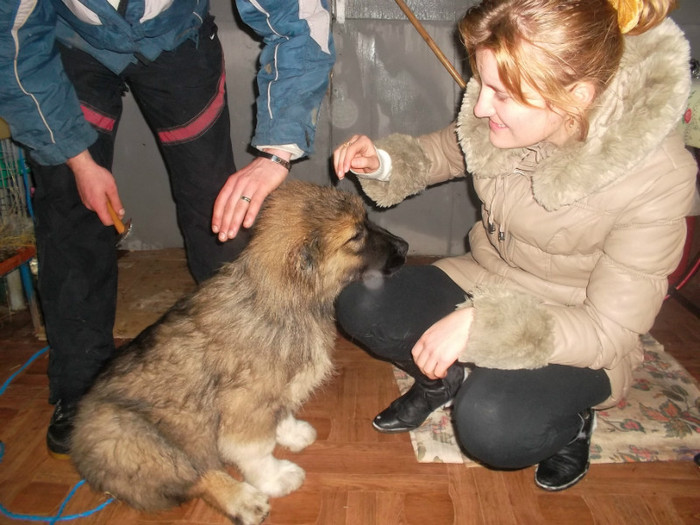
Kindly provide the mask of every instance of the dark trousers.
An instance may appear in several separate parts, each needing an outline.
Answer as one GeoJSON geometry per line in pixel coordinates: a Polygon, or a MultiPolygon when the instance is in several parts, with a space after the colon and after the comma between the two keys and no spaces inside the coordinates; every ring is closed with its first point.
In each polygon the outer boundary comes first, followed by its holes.
{"type": "MultiPolygon", "coordinates": [[[[604,371],[557,365],[551,365],[535,370],[502,370],[474,367],[456,395],[452,413],[456,436],[465,453],[494,468],[512,469],[532,465],[553,455],[575,437],[582,423],[578,413],[603,401],[610,395],[610,383],[604,371]]],[[[359,282],[351,284],[341,294],[337,302],[337,320],[346,334],[376,357],[393,362],[411,360],[411,349],[426,329],[453,310],[465,300],[465,292],[443,272],[435,266],[406,266],[384,280],[383,286],[370,288],[359,282]]]]}
{"type": "MultiPolygon", "coordinates": [[[[213,18],[209,17],[201,27],[198,42],[188,40],[171,52],[164,52],[153,62],[132,64],[120,75],[115,74],[84,52],[59,46],[65,71],[76,89],[85,117],[98,130],[98,140],[88,148],[95,162],[111,170],[115,137],[122,111],[122,96],[129,88],[154,134],[167,167],[191,273],[198,282],[210,277],[221,264],[236,257],[247,241],[245,233],[232,242],[220,244],[210,229],[213,204],[227,177],[235,171],[231,143],[222,51],[213,18]]],[[[102,225],[97,216],[82,205],[71,170],[66,165],[42,166],[32,161],[31,166],[36,188],[34,200],[39,267],[39,292],[51,352],[49,361],[50,401],[78,399],[89,387],[102,365],[114,352],[113,331],[117,286],[116,233],[114,227],[102,225]]],[[[148,192],[148,174],[144,174],[143,189],[148,192]]],[[[168,199],[171,195],[153,195],[153,199],[168,199]]]]}

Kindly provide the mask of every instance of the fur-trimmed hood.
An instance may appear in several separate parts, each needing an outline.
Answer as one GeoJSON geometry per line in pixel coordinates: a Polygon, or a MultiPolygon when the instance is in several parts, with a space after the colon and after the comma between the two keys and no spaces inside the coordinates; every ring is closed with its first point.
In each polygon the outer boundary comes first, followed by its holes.
{"type": "MultiPolygon", "coordinates": [[[[575,202],[601,189],[625,176],[664,140],[676,126],[683,112],[690,91],[689,46],[680,28],[668,18],[661,25],[639,36],[625,37],[625,49],[619,70],[606,90],[599,98],[590,118],[589,136],[585,142],[573,141],[560,148],[543,148],[550,154],[540,162],[533,177],[533,192],[535,200],[547,210],[555,210],[575,202]]],[[[472,111],[479,94],[479,82],[470,80],[457,123],[457,134],[464,152],[468,169],[476,179],[494,177],[511,171],[525,155],[524,149],[499,149],[490,144],[488,123],[483,119],[476,118],[472,111]]]]}

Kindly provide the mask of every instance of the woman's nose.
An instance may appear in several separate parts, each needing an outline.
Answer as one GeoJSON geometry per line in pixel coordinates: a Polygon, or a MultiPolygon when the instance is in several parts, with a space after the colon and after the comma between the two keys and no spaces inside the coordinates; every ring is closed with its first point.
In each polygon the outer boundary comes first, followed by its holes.
{"type": "Polygon", "coordinates": [[[489,97],[484,92],[482,89],[473,110],[474,115],[478,118],[482,118],[489,117],[493,114],[492,106],[489,101],[489,97]]]}

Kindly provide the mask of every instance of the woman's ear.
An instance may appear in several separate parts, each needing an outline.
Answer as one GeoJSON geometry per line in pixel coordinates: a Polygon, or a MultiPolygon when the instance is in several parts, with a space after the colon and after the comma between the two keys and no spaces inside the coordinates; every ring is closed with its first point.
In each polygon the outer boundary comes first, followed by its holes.
{"type": "Polygon", "coordinates": [[[579,103],[582,110],[587,109],[593,102],[596,96],[596,89],[592,82],[585,81],[581,81],[571,85],[570,91],[579,103]]]}

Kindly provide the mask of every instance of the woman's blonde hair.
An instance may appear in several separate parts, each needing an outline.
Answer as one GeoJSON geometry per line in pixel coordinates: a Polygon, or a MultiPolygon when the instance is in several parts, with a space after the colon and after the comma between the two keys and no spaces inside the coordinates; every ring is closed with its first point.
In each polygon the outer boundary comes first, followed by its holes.
{"type": "Polygon", "coordinates": [[[469,9],[458,26],[468,53],[473,74],[478,78],[475,58],[477,49],[488,49],[494,53],[500,78],[508,92],[520,103],[530,105],[523,94],[523,85],[529,85],[541,95],[551,108],[557,109],[569,117],[572,124],[578,125],[579,139],[584,140],[588,132],[587,112],[570,88],[579,82],[591,82],[597,96],[604,90],[617,71],[624,48],[624,41],[618,20],[617,8],[621,2],[635,10],[637,25],[629,30],[629,34],[639,34],[659,24],[675,5],[675,0],[483,0],[480,4],[469,9]]]}

